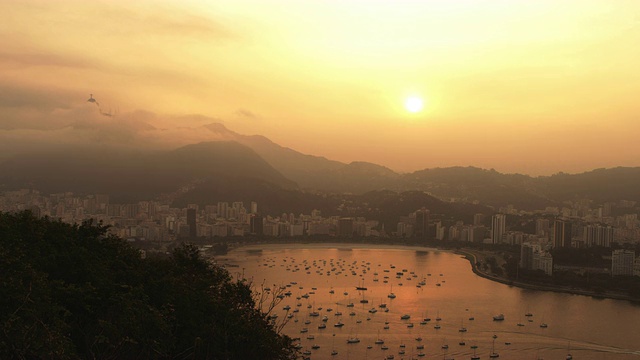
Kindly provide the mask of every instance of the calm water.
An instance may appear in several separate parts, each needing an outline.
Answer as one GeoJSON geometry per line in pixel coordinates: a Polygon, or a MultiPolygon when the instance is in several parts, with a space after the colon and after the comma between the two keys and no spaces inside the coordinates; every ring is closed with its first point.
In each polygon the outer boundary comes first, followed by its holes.
{"type": "Polygon", "coordinates": [[[232,274],[252,279],[259,289],[262,283],[273,289],[283,286],[293,294],[285,298],[275,309],[279,323],[292,314],[282,331],[294,338],[299,337],[303,349],[311,352],[310,359],[384,359],[391,354],[397,359],[469,359],[475,352],[482,359],[488,359],[493,346],[502,359],[565,359],[569,352],[576,359],[640,359],[640,307],[625,301],[595,299],[591,297],[521,289],[486,280],[474,274],[468,261],[455,253],[409,247],[395,247],[336,244],[304,245],[268,245],[236,249],[217,261],[238,266],[229,268],[232,274]],[[347,338],[359,337],[361,343],[347,344],[347,338]],[[325,329],[318,329],[324,315],[328,317],[325,329]],[[504,321],[493,321],[493,315],[504,314],[504,321]],[[365,286],[367,291],[357,291],[355,286],[365,286]],[[409,320],[400,319],[404,314],[411,315],[409,320]],[[374,344],[377,339],[384,340],[384,344],[374,344]],[[394,293],[397,298],[389,299],[389,293],[394,293]],[[308,316],[315,310],[320,316],[308,316]],[[389,312],[379,306],[384,302],[389,312]],[[333,326],[339,322],[344,323],[342,327],[333,326]],[[432,319],[424,324],[424,318],[432,319]],[[330,355],[333,349],[338,355],[330,355]],[[374,307],[378,312],[369,312],[374,307]],[[283,309],[287,304],[291,310],[283,309]]]}

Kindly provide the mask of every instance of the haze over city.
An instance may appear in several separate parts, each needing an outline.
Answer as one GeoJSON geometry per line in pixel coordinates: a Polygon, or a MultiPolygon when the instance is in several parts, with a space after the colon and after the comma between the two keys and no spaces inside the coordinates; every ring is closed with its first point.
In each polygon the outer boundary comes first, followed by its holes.
{"type": "Polygon", "coordinates": [[[163,149],[214,139],[216,135],[203,131],[202,126],[218,121],[237,133],[263,135],[281,145],[305,153],[343,162],[369,161],[404,173],[426,168],[466,165],[534,175],[582,172],[596,168],[639,165],[640,151],[636,138],[640,130],[638,93],[640,89],[640,4],[636,1],[406,1],[222,1],[211,2],[189,1],[136,2],[50,1],[9,1],[0,3],[0,113],[0,149],[3,158],[55,144],[94,144],[163,149]],[[87,100],[91,95],[100,103],[99,109],[87,100]]]}
{"type": "Polygon", "coordinates": [[[640,286],[640,1],[636,0],[152,0],[7,0],[0,5],[0,359],[252,359],[271,360],[412,359],[524,359],[639,360],[640,286]]]}

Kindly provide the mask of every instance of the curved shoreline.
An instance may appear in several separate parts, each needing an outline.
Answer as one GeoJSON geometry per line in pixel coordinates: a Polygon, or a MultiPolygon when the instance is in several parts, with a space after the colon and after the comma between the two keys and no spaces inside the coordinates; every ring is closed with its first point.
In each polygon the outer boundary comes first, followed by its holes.
{"type": "Polygon", "coordinates": [[[549,285],[542,285],[510,280],[481,271],[477,268],[477,256],[473,251],[466,250],[456,250],[451,252],[461,255],[470,262],[474,274],[486,279],[504,284],[509,286],[513,286],[525,289],[541,291],[547,291],[572,294],[575,295],[589,296],[595,298],[604,299],[623,300],[635,303],[640,303],[640,299],[625,295],[610,293],[597,293],[593,291],[578,289],[572,289],[564,287],[549,285]]]}
{"type": "Polygon", "coordinates": [[[293,244],[298,245],[320,245],[324,247],[334,247],[337,249],[372,249],[371,245],[378,249],[416,250],[449,252],[460,255],[467,259],[471,265],[473,273],[485,279],[511,286],[532,290],[543,291],[547,291],[586,296],[601,299],[608,299],[628,301],[634,303],[640,303],[640,299],[632,297],[627,295],[611,293],[597,293],[593,291],[549,285],[542,285],[510,280],[481,271],[476,265],[478,258],[477,254],[473,250],[465,249],[452,250],[435,247],[428,247],[417,245],[379,244],[347,243],[338,242],[334,243],[311,242],[307,243],[276,243],[248,244],[244,244],[231,250],[236,250],[240,248],[250,248],[247,250],[265,245],[271,246],[276,245],[276,248],[285,248],[289,245],[293,244]]]}

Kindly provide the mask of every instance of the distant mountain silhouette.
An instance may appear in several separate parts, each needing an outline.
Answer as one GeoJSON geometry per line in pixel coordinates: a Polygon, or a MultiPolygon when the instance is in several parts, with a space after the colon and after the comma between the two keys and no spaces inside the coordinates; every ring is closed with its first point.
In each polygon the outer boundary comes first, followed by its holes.
{"type": "Polygon", "coordinates": [[[449,220],[463,220],[467,223],[473,223],[473,215],[479,213],[489,214],[493,211],[486,206],[466,203],[453,203],[443,201],[421,191],[413,191],[397,192],[386,190],[381,191],[374,191],[351,197],[352,205],[361,209],[357,215],[367,216],[371,218],[375,218],[384,222],[386,226],[394,226],[398,221],[398,216],[405,216],[419,209],[424,208],[429,209],[432,219],[449,220]]]}
{"type": "Polygon", "coordinates": [[[209,124],[207,129],[230,140],[237,141],[251,148],[285,176],[294,181],[302,188],[313,191],[361,194],[371,191],[387,189],[399,192],[416,190],[425,191],[441,199],[474,202],[499,207],[511,204],[517,208],[532,210],[560,204],[564,201],[581,197],[592,199],[599,202],[605,201],[630,200],[640,201],[639,190],[633,184],[640,183],[640,168],[627,168],[601,169],[575,175],[559,174],[551,176],[534,177],[520,174],[503,174],[493,170],[487,170],[474,167],[454,167],[427,169],[405,174],[399,174],[383,166],[364,162],[356,162],[346,164],[321,157],[306,155],[289,148],[283,147],[262,136],[244,136],[229,130],[221,124],[209,124]]]}
{"type": "Polygon", "coordinates": [[[617,167],[608,169],[597,169],[587,172],[579,174],[567,174],[561,173],[546,177],[537,178],[538,187],[548,196],[559,201],[570,200],[578,198],[587,198],[599,202],[623,200],[631,200],[640,202],[640,167],[617,167]]]}
{"type": "Polygon", "coordinates": [[[552,205],[560,205],[566,200],[590,199],[598,203],[609,201],[627,200],[640,201],[640,168],[623,168],[599,169],[579,174],[557,174],[550,176],[533,177],[520,174],[502,174],[494,170],[486,170],[473,167],[452,167],[421,170],[403,176],[403,188],[426,191],[440,198],[455,198],[460,200],[480,203],[497,207],[511,204],[520,209],[540,209],[552,205]]]}
{"type": "Polygon", "coordinates": [[[424,194],[443,200],[447,203],[466,203],[487,205],[496,208],[510,204],[519,209],[532,210],[552,206],[561,206],[563,201],[587,198],[598,202],[625,200],[640,201],[640,167],[599,169],[579,174],[558,174],[550,176],[533,177],[519,174],[506,174],[474,167],[455,167],[427,169],[405,174],[399,174],[386,167],[366,162],[353,162],[349,164],[309,155],[281,146],[262,136],[249,136],[237,134],[218,122],[203,126],[202,131],[210,131],[213,141],[189,145],[173,150],[150,153],[127,151],[117,148],[70,148],[14,157],[0,164],[0,189],[35,188],[47,193],[69,191],[80,193],[109,193],[124,200],[156,198],[160,196],[180,204],[205,201],[221,201],[237,199],[260,201],[274,211],[294,212],[316,208],[332,212],[340,205],[340,201],[327,201],[331,194],[338,194],[344,199],[348,194],[367,197],[377,192],[377,197],[387,194],[397,200],[393,194],[413,194],[410,199],[421,198],[418,202],[400,210],[395,203],[385,203],[385,207],[404,211],[427,201],[424,194]],[[322,194],[319,198],[312,194],[322,194]]]}
{"type": "Polygon", "coordinates": [[[337,197],[329,197],[318,194],[280,187],[264,180],[253,178],[237,178],[233,181],[220,177],[213,177],[195,185],[187,190],[179,193],[172,200],[172,207],[184,207],[188,204],[198,204],[202,206],[220,201],[226,202],[241,201],[247,204],[253,201],[258,202],[258,213],[277,216],[283,213],[308,214],[315,209],[321,210],[325,214],[334,214],[342,200],[337,197]]]}
{"type": "Polygon", "coordinates": [[[400,175],[385,167],[367,162],[355,162],[347,164],[317,156],[307,155],[286,147],[281,146],[262,136],[257,135],[251,136],[242,135],[227,129],[223,124],[213,123],[205,126],[208,130],[225,139],[236,141],[251,148],[286,177],[294,181],[302,188],[328,192],[342,192],[363,193],[369,191],[382,189],[393,186],[400,175]]]}
{"type": "Polygon", "coordinates": [[[78,193],[107,193],[123,201],[141,200],[154,198],[164,193],[173,193],[182,188],[217,178],[232,182],[238,179],[253,179],[267,182],[286,189],[296,189],[297,185],[283,176],[249,148],[235,142],[219,141],[188,145],[174,150],[151,153],[140,153],[110,149],[78,148],[19,156],[0,164],[0,183],[4,189],[12,189],[30,187],[48,193],[71,191],[78,193]]]}
{"type": "Polygon", "coordinates": [[[403,176],[403,188],[427,191],[440,198],[447,199],[451,198],[460,201],[477,202],[498,207],[511,204],[517,208],[532,209],[542,208],[555,201],[547,197],[540,191],[534,178],[526,175],[514,174],[502,174],[494,170],[486,170],[474,167],[451,167],[420,170],[403,176]]]}

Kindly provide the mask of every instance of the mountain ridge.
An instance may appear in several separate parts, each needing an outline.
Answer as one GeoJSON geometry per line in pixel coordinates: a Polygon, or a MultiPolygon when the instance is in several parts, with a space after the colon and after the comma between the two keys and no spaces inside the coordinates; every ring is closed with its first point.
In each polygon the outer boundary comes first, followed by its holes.
{"type": "MultiPolygon", "coordinates": [[[[443,167],[419,170],[409,173],[398,173],[384,166],[362,161],[345,163],[302,153],[280,145],[261,135],[242,135],[228,129],[221,123],[211,123],[202,127],[204,131],[209,131],[215,140],[186,145],[167,151],[128,151],[116,148],[69,148],[17,156],[0,163],[0,182],[4,189],[31,186],[42,191],[119,192],[127,198],[151,197],[173,192],[182,184],[192,184],[199,178],[198,186],[223,186],[219,180],[211,181],[212,176],[221,178],[228,182],[239,181],[251,186],[261,187],[264,182],[289,191],[301,191],[305,193],[344,194],[362,195],[372,191],[388,190],[398,194],[415,191],[424,192],[445,201],[487,205],[496,209],[509,205],[526,210],[542,209],[548,206],[562,206],[562,202],[587,198],[599,203],[622,200],[640,201],[640,167],[601,168],[577,174],[560,173],[548,176],[533,176],[521,174],[504,174],[494,170],[468,166],[443,167]],[[162,179],[156,183],[148,179],[162,179]]],[[[212,190],[209,194],[222,194],[212,190]]]]}

